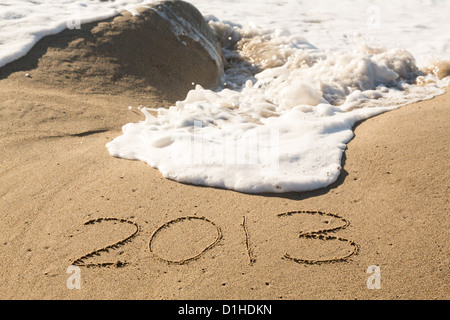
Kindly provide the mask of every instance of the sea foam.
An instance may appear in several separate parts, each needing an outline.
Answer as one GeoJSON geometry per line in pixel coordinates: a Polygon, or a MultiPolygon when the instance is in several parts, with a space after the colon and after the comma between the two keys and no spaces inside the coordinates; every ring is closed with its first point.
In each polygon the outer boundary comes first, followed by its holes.
{"type": "Polygon", "coordinates": [[[224,88],[216,91],[206,90],[199,86],[188,93],[186,99],[169,108],[154,109],[148,108],[142,110],[147,118],[143,122],[126,124],[122,135],[106,145],[112,155],[123,158],[141,160],[160,170],[164,177],[182,182],[230,189],[250,193],[304,191],[325,187],[337,180],[341,169],[341,159],[347,143],[353,136],[352,127],[357,122],[414,101],[430,98],[443,92],[440,86],[444,84],[430,75],[421,75],[412,55],[403,49],[383,49],[360,46],[351,52],[339,53],[325,52],[316,48],[304,39],[284,33],[280,35],[255,29],[244,30],[218,21],[210,21],[211,26],[215,28],[223,42],[223,47],[237,50],[223,49],[230,64],[224,80],[224,88]],[[425,86],[418,86],[413,83],[417,77],[426,77],[434,80],[425,86]],[[247,72],[249,64],[254,66],[254,74],[247,72]],[[261,51],[270,54],[265,58],[261,56],[261,51]]]}
{"type": "Polygon", "coordinates": [[[359,121],[412,102],[429,98],[442,93],[447,82],[421,72],[412,54],[403,48],[383,48],[371,47],[357,36],[347,50],[333,52],[319,49],[304,38],[285,29],[269,30],[223,22],[211,16],[210,24],[215,30],[222,42],[223,51],[229,63],[222,88],[214,92],[198,86],[187,94],[186,99],[167,109],[143,109],[146,121],[124,125],[122,135],[107,145],[109,152],[116,157],[141,160],[158,169],[164,177],[182,182],[230,189],[250,193],[304,191],[325,187],[337,180],[341,170],[341,159],[347,143],[353,136],[352,127],[359,121]],[[415,86],[416,79],[421,79],[428,85],[415,86]]]}

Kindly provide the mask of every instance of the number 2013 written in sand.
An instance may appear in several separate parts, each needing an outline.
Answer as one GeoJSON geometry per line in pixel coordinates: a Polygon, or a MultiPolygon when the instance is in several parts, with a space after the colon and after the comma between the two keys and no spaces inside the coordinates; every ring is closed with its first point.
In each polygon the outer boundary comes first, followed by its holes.
{"type": "MultiPolygon", "coordinates": [[[[183,265],[197,259],[216,246],[222,240],[223,236],[221,228],[212,221],[204,217],[190,216],[186,216],[171,220],[160,226],[153,232],[148,243],[148,247],[151,253],[156,258],[171,264],[183,265]],[[205,244],[203,248],[197,250],[197,253],[189,257],[178,259],[173,259],[160,256],[155,249],[155,243],[162,233],[166,232],[178,225],[191,222],[200,222],[208,224],[215,229],[215,238],[209,244],[205,244]]],[[[349,222],[345,219],[335,214],[318,211],[294,211],[283,213],[277,215],[278,218],[287,219],[293,216],[302,215],[316,215],[321,217],[332,218],[341,221],[341,225],[307,232],[298,232],[298,238],[321,241],[336,241],[345,243],[351,247],[351,251],[345,255],[323,259],[310,259],[292,256],[291,254],[285,253],[282,258],[294,262],[304,264],[316,264],[340,262],[347,261],[352,256],[358,253],[359,247],[354,241],[332,235],[332,234],[349,226],[349,222]]],[[[133,226],[134,231],[124,238],[114,243],[86,254],[81,257],[74,260],[71,264],[80,267],[106,267],[110,266],[123,267],[129,264],[129,262],[123,261],[96,263],[85,262],[95,256],[99,256],[103,253],[119,248],[130,242],[139,234],[140,228],[138,224],[130,220],[117,218],[98,218],[84,222],[84,225],[94,225],[106,222],[111,222],[133,226]]],[[[250,242],[250,235],[247,226],[246,216],[244,216],[241,224],[245,238],[245,243],[250,266],[256,262],[250,242]]]]}

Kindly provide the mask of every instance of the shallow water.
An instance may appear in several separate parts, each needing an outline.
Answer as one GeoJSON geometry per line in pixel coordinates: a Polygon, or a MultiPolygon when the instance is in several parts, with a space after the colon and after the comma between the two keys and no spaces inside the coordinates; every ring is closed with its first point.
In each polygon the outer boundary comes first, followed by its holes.
{"type": "MultiPolygon", "coordinates": [[[[222,87],[214,91],[197,87],[188,93],[185,100],[162,109],[142,108],[146,121],[124,125],[123,134],[108,144],[107,148],[113,156],[141,160],[160,170],[164,177],[187,183],[226,188],[249,193],[303,191],[321,188],[333,183],[340,175],[342,154],[353,135],[352,128],[356,122],[416,101],[428,99],[442,93],[450,78],[443,78],[449,57],[450,36],[444,32],[450,5],[448,1],[353,1],[340,1],[338,5],[330,5],[330,1],[190,1],[198,7],[220,38],[224,54],[229,64],[224,74],[222,87]]],[[[8,1],[7,9],[0,7],[0,45],[6,51],[1,51],[0,64],[23,55],[38,37],[75,24],[71,10],[53,1],[35,1],[31,11],[30,1],[8,1]],[[44,11],[53,2],[52,15],[44,11]],[[37,23],[42,26],[43,21],[49,22],[46,27],[35,28],[37,23]]],[[[83,22],[114,15],[122,8],[133,10],[136,4],[153,1],[69,1],[78,10],[83,22]]]]}

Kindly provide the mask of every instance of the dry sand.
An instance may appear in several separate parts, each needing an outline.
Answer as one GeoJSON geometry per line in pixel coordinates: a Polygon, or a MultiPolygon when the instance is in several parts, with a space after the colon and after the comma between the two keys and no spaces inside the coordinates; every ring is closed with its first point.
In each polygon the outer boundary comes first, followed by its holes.
{"type": "MultiPolygon", "coordinates": [[[[335,184],[326,189],[304,193],[249,195],[226,190],[187,185],[163,179],[158,171],[141,162],[113,158],[104,145],[119,135],[123,124],[144,119],[135,106],[168,106],[175,98],[150,90],[140,94],[124,85],[121,92],[107,91],[100,93],[79,86],[78,81],[45,82],[37,64],[26,70],[11,71],[0,80],[0,175],[0,228],[0,299],[449,299],[449,203],[450,97],[448,93],[428,101],[412,104],[359,123],[345,153],[342,175],[335,184]],[[125,262],[129,264],[101,267],[80,267],[81,289],[69,290],[67,268],[81,257],[126,238],[136,232],[136,225],[140,229],[132,240],[83,260],[87,264],[125,262]],[[367,267],[379,265],[381,273],[381,289],[367,289],[367,267]],[[299,231],[307,232],[337,228],[336,232],[325,234],[339,239],[297,238],[299,231]],[[277,216],[282,213],[301,210],[320,211],[335,215],[300,213],[287,216],[277,216]],[[308,264],[286,258],[286,254],[299,260],[334,260],[330,263],[308,264]],[[105,220],[84,226],[85,221],[99,218],[113,218],[126,220],[105,220]],[[360,250],[345,261],[339,259],[353,253],[357,245],[360,250]],[[167,260],[186,262],[168,264],[167,260]]],[[[37,62],[51,59],[51,51],[37,62]]]]}

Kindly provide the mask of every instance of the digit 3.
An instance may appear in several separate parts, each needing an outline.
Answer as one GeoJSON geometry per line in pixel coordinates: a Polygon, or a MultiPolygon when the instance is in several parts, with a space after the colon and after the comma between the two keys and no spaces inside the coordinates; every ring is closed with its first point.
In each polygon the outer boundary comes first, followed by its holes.
{"type": "Polygon", "coordinates": [[[290,212],[283,213],[276,215],[279,217],[289,217],[294,215],[303,214],[325,216],[337,219],[343,222],[343,224],[339,226],[307,232],[300,232],[297,238],[302,238],[306,239],[326,241],[339,241],[347,243],[352,247],[352,251],[348,254],[343,256],[330,258],[331,259],[314,260],[316,259],[305,259],[294,257],[287,253],[284,254],[283,258],[292,261],[299,263],[306,264],[319,264],[339,262],[343,262],[348,261],[349,258],[357,254],[359,250],[359,247],[354,241],[339,237],[327,235],[329,233],[335,232],[347,228],[350,224],[348,220],[335,214],[318,211],[294,211],[290,212]]]}

